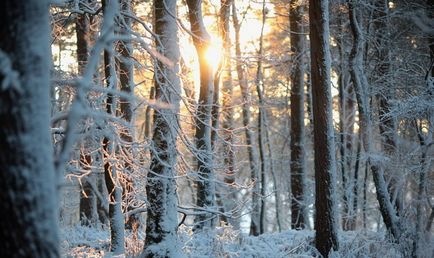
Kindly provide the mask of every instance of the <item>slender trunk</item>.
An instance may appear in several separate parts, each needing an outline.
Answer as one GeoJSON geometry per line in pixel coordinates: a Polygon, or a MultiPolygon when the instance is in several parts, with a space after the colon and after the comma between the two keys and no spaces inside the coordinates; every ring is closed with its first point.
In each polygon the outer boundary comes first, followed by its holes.
{"type": "MultiPolygon", "coordinates": [[[[243,124],[245,131],[246,142],[249,159],[250,177],[253,182],[257,182],[258,174],[256,161],[258,156],[253,145],[254,138],[250,129],[249,126],[251,118],[250,105],[250,97],[248,84],[243,66],[243,63],[241,59],[242,55],[240,45],[240,24],[238,19],[235,5],[235,1],[232,1],[232,15],[235,34],[236,67],[242,98],[242,102],[243,124]]],[[[255,183],[252,193],[252,206],[250,230],[250,235],[259,235],[259,212],[256,211],[259,206],[259,200],[258,196],[259,190],[259,184],[255,183]]]]}
{"type": "MultiPolygon", "coordinates": [[[[200,90],[199,97],[196,120],[196,130],[195,134],[198,177],[197,186],[197,196],[196,205],[200,208],[205,208],[213,209],[215,206],[215,186],[212,159],[211,132],[211,118],[212,104],[214,92],[213,82],[214,82],[212,66],[207,62],[205,54],[210,46],[210,37],[206,30],[205,26],[203,22],[201,6],[202,0],[187,0],[191,30],[194,35],[193,40],[199,58],[200,72],[200,90]]],[[[206,211],[195,217],[195,229],[201,230],[205,227],[213,228],[215,224],[215,220],[214,215],[206,211]]]]}
{"type": "MultiPolygon", "coordinates": [[[[420,165],[421,167],[419,177],[419,179],[416,208],[416,238],[413,243],[413,257],[422,257],[422,244],[424,240],[424,235],[431,230],[431,226],[434,218],[434,206],[431,207],[431,213],[427,219],[425,227],[423,229],[423,200],[426,194],[428,170],[430,167],[430,163],[427,159],[429,144],[432,144],[434,116],[432,112],[427,114],[428,126],[429,124],[427,137],[423,134],[421,126],[417,124],[417,120],[414,121],[417,134],[421,151],[420,165]]],[[[428,40],[428,45],[431,62],[431,66],[426,78],[427,87],[434,77],[434,37],[432,34],[428,40]]],[[[431,19],[434,18],[434,0],[427,0],[428,14],[431,19]]]]}
{"type": "Polygon", "coordinates": [[[303,229],[306,227],[305,196],[305,183],[306,179],[305,162],[305,152],[304,148],[305,138],[304,111],[304,83],[305,63],[304,58],[305,44],[304,27],[303,23],[304,7],[302,4],[298,4],[297,0],[290,1],[290,27],[291,35],[290,39],[293,58],[292,64],[291,81],[291,95],[290,99],[291,117],[291,140],[290,144],[291,154],[291,161],[290,165],[291,173],[291,229],[303,229]]]}
{"type": "Polygon", "coordinates": [[[260,36],[259,41],[258,59],[257,68],[256,79],[255,84],[258,97],[258,126],[257,130],[258,138],[258,145],[260,168],[260,206],[258,207],[260,212],[259,219],[259,234],[263,234],[265,231],[265,206],[266,178],[265,150],[263,135],[264,133],[264,121],[265,117],[264,102],[264,98],[263,94],[264,90],[263,65],[262,63],[263,55],[263,36],[266,19],[265,0],[263,0],[262,13],[262,23],[260,36]]]}
{"type": "Polygon", "coordinates": [[[340,163],[342,182],[342,199],[343,203],[342,226],[343,230],[355,230],[356,223],[356,213],[353,206],[356,199],[356,195],[353,195],[356,185],[354,181],[356,174],[352,174],[353,146],[354,127],[355,119],[354,90],[348,79],[348,74],[347,63],[345,60],[347,57],[345,49],[344,32],[347,28],[344,24],[344,17],[338,17],[339,34],[337,37],[337,43],[339,51],[339,76],[338,80],[339,96],[339,121],[340,155],[340,163]]]}
{"type": "MultiPolygon", "coordinates": [[[[144,137],[145,139],[149,139],[153,136],[151,134],[152,124],[152,107],[149,105],[147,105],[145,112],[144,137]]],[[[149,100],[151,101],[155,100],[155,87],[153,86],[152,85],[150,91],[149,96],[149,100]]]]}
{"type": "MultiPolygon", "coordinates": [[[[396,153],[396,126],[396,119],[390,115],[391,107],[391,101],[394,97],[393,86],[389,83],[391,74],[390,67],[391,62],[390,47],[391,49],[390,43],[388,9],[388,1],[382,0],[377,0],[375,3],[376,7],[373,16],[374,21],[373,26],[376,32],[375,38],[376,42],[375,48],[377,48],[376,55],[379,66],[375,73],[377,83],[376,87],[381,92],[376,96],[379,104],[379,130],[381,138],[381,142],[384,153],[391,161],[396,153]]],[[[386,175],[390,178],[389,180],[388,189],[391,195],[391,200],[395,207],[397,213],[400,213],[402,198],[398,184],[398,181],[396,173],[396,166],[394,169],[392,163],[386,166],[386,175]]]]}
{"type": "MultiPolygon", "coordinates": [[[[222,66],[222,89],[221,89],[223,97],[221,114],[222,113],[223,145],[225,170],[224,171],[224,182],[226,183],[227,191],[228,192],[225,196],[224,206],[226,211],[232,211],[236,208],[237,192],[233,186],[235,183],[235,156],[233,144],[233,111],[232,94],[233,90],[232,77],[231,54],[230,23],[230,13],[232,2],[234,0],[221,0],[220,17],[220,32],[223,43],[224,55],[222,66]]],[[[230,219],[231,224],[235,224],[236,220],[230,219]]]]}
{"type": "MultiPolygon", "coordinates": [[[[82,190],[80,198],[80,219],[83,224],[89,224],[91,225],[96,223],[98,219],[97,206],[97,199],[93,190],[90,184],[96,181],[92,172],[87,176],[86,176],[82,182],[82,190]]],[[[78,70],[78,74],[82,75],[88,60],[90,35],[90,23],[88,14],[84,13],[82,14],[77,14],[77,18],[75,24],[76,28],[77,52],[78,70]]],[[[83,170],[90,170],[92,159],[90,154],[86,153],[89,142],[88,140],[84,139],[84,145],[80,151],[80,165],[83,170]]]]}
{"type": "MultiPolygon", "coordinates": [[[[115,164],[111,161],[115,154],[115,146],[113,137],[108,136],[106,131],[106,134],[103,140],[104,158],[104,167],[105,181],[109,196],[109,219],[111,240],[110,245],[110,251],[114,254],[121,254],[125,252],[124,222],[122,211],[122,189],[119,183],[117,171],[115,164]]],[[[116,76],[115,63],[113,55],[113,49],[104,49],[104,70],[107,89],[115,89],[117,80],[116,76]]],[[[104,14],[111,12],[117,12],[118,8],[118,4],[117,0],[102,0],[104,14]]],[[[113,95],[110,92],[107,96],[106,105],[106,112],[110,115],[115,115],[116,105],[113,95]]],[[[109,32],[114,35],[114,31],[109,32]]],[[[108,125],[106,129],[110,129],[108,125]]]]}
{"type": "Polygon", "coordinates": [[[421,248],[423,245],[425,232],[423,228],[423,204],[424,194],[426,190],[426,179],[428,172],[429,166],[427,160],[427,156],[428,148],[426,140],[424,135],[423,135],[421,126],[414,122],[417,134],[421,151],[420,166],[418,189],[417,195],[416,208],[416,238],[413,242],[413,246],[412,255],[415,258],[419,257],[423,257],[421,248]]]}
{"type": "Polygon", "coordinates": [[[177,257],[181,254],[177,242],[177,199],[175,178],[176,174],[177,147],[176,142],[178,130],[178,117],[181,87],[180,89],[179,66],[180,57],[176,19],[170,15],[176,14],[176,0],[154,0],[154,32],[159,38],[155,39],[157,51],[174,63],[172,67],[157,60],[154,73],[156,100],[160,103],[164,103],[171,107],[155,107],[154,114],[153,148],[151,152],[151,163],[147,178],[146,192],[149,203],[147,210],[147,221],[145,247],[143,257],[177,257]]]}
{"type": "MultiPolygon", "coordinates": [[[[132,181],[130,176],[132,172],[134,152],[133,148],[134,130],[134,114],[133,110],[134,80],[132,56],[133,51],[131,39],[131,19],[125,15],[120,16],[122,21],[119,25],[119,30],[121,35],[124,39],[119,41],[117,52],[120,54],[118,62],[119,66],[119,77],[120,91],[129,95],[130,98],[121,97],[119,105],[119,116],[125,121],[128,126],[121,128],[120,137],[124,146],[122,146],[124,155],[121,159],[124,159],[123,166],[123,180],[122,184],[123,192],[122,199],[127,212],[133,209],[130,204],[132,200],[131,194],[134,192],[134,182],[132,181]]],[[[119,0],[120,4],[120,10],[125,13],[130,14],[132,11],[131,0],[119,0]]],[[[129,229],[134,228],[134,224],[138,223],[138,218],[134,215],[126,218],[126,221],[129,229]]]]}
{"type": "Polygon", "coordinates": [[[329,41],[329,23],[328,0],[311,0],[309,7],[311,59],[311,67],[313,102],[314,136],[315,162],[315,205],[316,209],[315,226],[316,233],[315,238],[316,247],[324,257],[328,257],[330,250],[338,250],[337,225],[335,214],[337,210],[336,203],[336,190],[335,186],[336,180],[335,155],[334,150],[335,146],[332,113],[332,105],[330,81],[331,79],[331,61],[329,41]]]}
{"type": "MultiPolygon", "coordinates": [[[[363,185],[363,209],[362,207],[363,215],[363,228],[366,229],[367,229],[367,194],[368,188],[367,190],[368,185],[368,181],[369,173],[368,175],[369,168],[368,170],[369,166],[368,162],[365,162],[364,180],[363,185]]],[[[360,139],[361,141],[361,138],[360,139]]]]}
{"type": "Polygon", "coordinates": [[[350,56],[350,72],[355,90],[358,103],[360,119],[360,129],[362,132],[362,140],[365,151],[368,156],[368,162],[373,175],[374,183],[382,217],[387,229],[389,230],[395,239],[399,238],[398,218],[395,209],[392,204],[381,167],[378,161],[372,160],[369,155],[373,153],[372,138],[373,129],[372,122],[372,117],[369,100],[369,87],[367,79],[364,73],[363,63],[364,41],[359,23],[358,23],[355,11],[355,3],[349,1],[348,5],[349,9],[350,26],[354,39],[353,47],[350,56]]]}
{"type": "Polygon", "coordinates": [[[266,116],[264,120],[265,130],[265,139],[268,151],[268,156],[270,173],[272,177],[273,183],[273,189],[275,200],[275,210],[276,222],[278,229],[279,233],[280,232],[282,231],[282,227],[280,219],[280,202],[279,193],[280,193],[277,187],[278,186],[276,174],[275,169],[273,154],[273,150],[270,138],[268,126],[268,120],[266,116]]]}
{"type": "Polygon", "coordinates": [[[0,257],[60,257],[57,223],[58,218],[57,209],[57,183],[55,173],[49,121],[50,117],[50,54],[49,1],[37,0],[22,1],[6,0],[0,2],[0,33],[3,37],[0,43],[0,118],[1,124],[0,129],[0,185],[1,189],[0,200],[1,209],[0,218],[0,257]]]}

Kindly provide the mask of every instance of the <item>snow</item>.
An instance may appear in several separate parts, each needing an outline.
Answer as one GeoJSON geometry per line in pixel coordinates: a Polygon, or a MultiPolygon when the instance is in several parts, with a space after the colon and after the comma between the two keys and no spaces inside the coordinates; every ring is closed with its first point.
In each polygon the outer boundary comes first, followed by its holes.
{"type": "MultiPolygon", "coordinates": [[[[288,230],[281,233],[268,233],[255,237],[246,235],[230,227],[219,227],[214,230],[206,230],[193,234],[191,227],[180,226],[178,234],[183,253],[179,253],[171,257],[189,257],[193,258],[216,257],[262,257],[267,258],[290,257],[321,257],[314,246],[314,231],[308,230],[297,231],[293,230],[288,230]]],[[[347,232],[339,232],[340,250],[332,253],[329,257],[384,257],[397,258],[406,256],[400,246],[387,240],[383,233],[368,231],[351,231],[347,232]]],[[[110,235],[107,228],[101,227],[95,229],[83,226],[77,226],[61,229],[62,240],[62,257],[114,257],[108,252],[110,235]]],[[[139,233],[139,239],[135,239],[128,232],[126,257],[137,255],[143,243],[144,235],[139,233]]],[[[425,253],[432,253],[427,249],[425,253]]]]}

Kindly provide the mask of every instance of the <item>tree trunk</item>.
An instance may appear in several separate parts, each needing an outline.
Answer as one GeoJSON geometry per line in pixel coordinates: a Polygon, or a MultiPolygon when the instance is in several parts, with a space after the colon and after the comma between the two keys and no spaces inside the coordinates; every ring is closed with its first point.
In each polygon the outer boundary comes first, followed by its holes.
{"type": "Polygon", "coordinates": [[[154,13],[155,17],[154,32],[159,38],[155,39],[157,50],[172,62],[174,66],[157,61],[154,75],[156,99],[159,103],[163,103],[171,107],[155,107],[154,114],[153,148],[151,152],[151,162],[146,189],[149,205],[147,209],[147,221],[145,247],[143,257],[176,257],[180,255],[180,250],[177,244],[177,205],[176,182],[175,183],[177,152],[176,143],[178,128],[178,119],[180,96],[179,62],[180,56],[177,33],[177,22],[171,15],[176,13],[176,0],[154,0],[154,13]]]}
{"type": "MultiPolygon", "coordinates": [[[[90,26],[89,15],[85,13],[81,14],[77,14],[75,25],[77,45],[77,51],[78,73],[79,75],[83,75],[88,60],[90,35],[90,26]]],[[[91,225],[96,223],[98,219],[97,204],[97,199],[91,185],[91,183],[95,181],[95,176],[92,174],[88,174],[82,181],[82,188],[80,199],[80,221],[84,224],[90,224],[91,225]]],[[[92,159],[90,153],[87,153],[86,147],[89,147],[89,141],[84,138],[84,143],[80,152],[80,167],[84,170],[90,170],[92,159]]]]}
{"type": "MultiPolygon", "coordinates": [[[[131,179],[133,157],[135,156],[133,147],[134,131],[134,114],[133,110],[134,80],[132,55],[133,51],[131,40],[131,19],[125,15],[122,15],[123,23],[119,24],[120,35],[126,39],[119,41],[118,48],[118,52],[120,55],[118,62],[119,68],[119,75],[120,91],[129,95],[130,98],[121,97],[120,100],[119,107],[120,116],[128,125],[128,127],[121,128],[120,136],[122,140],[123,153],[128,154],[121,157],[124,160],[123,165],[124,165],[122,173],[124,182],[122,182],[123,187],[123,203],[126,207],[125,211],[130,211],[134,208],[129,205],[133,199],[131,195],[133,194],[135,188],[134,183],[131,179]]],[[[131,0],[120,0],[120,9],[122,12],[130,14],[132,11],[131,0]]],[[[126,218],[127,225],[129,229],[132,229],[134,224],[138,222],[136,215],[126,218]]]]}
{"type": "Polygon", "coordinates": [[[57,194],[56,189],[57,183],[54,173],[53,150],[49,131],[50,107],[50,53],[49,2],[41,0],[23,1],[6,0],[0,2],[0,34],[2,38],[0,45],[0,118],[2,124],[0,128],[0,185],[1,189],[0,200],[1,207],[0,220],[0,257],[60,257],[57,224],[58,217],[57,210],[57,194]]]}
{"type": "Polygon", "coordinates": [[[363,61],[364,41],[362,37],[362,32],[356,17],[355,8],[355,3],[351,2],[348,3],[349,11],[350,26],[354,39],[354,41],[350,56],[350,72],[357,97],[360,120],[360,129],[362,132],[362,140],[365,151],[368,156],[368,162],[373,175],[374,183],[382,217],[387,229],[391,232],[395,239],[399,238],[398,218],[397,218],[395,210],[390,200],[390,196],[385,181],[383,172],[380,165],[377,161],[371,159],[370,156],[373,152],[372,139],[373,126],[371,110],[370,110],[368,81],[364,73],[363,61]]]}
{"type": "MultiPolygon", "coordinates": [[[[196,204],[199,209],[215,209],[215,187],[212,160],[211,131],[211,114],[214,85],[213,70],[211,64],[206,61],[206,52],[210,46],[210,37],[205,28],[202,17],[201,0],[187,0],[191,30],[194,35],[193,40],[199,58],[200,72],[200,90],[196,120],[196,131],[195,133],[198,177],[197,186],[197,197],[196,204]]],[[[202,213],[195,218],[195,229],[202,229],[205,227],[213,228],[215,224],[214,214],[203,210],[202,213]]]]}
{"type": "MultiPolygon", "coordinates": [[[[109,196],[109,220],[111,240],[110,243],[110,250],[114,255],[123,254],[125,250],[124,223],[124,218],[122,212],[122,187],[120,186],[117,169],[113,161],[115,154],[115,145],[113,141],[113,134],[111,137],[107,134],[112,130],[109,125],[107,125],[104,140],[103,138],[104,160],[104,169],[105,181],[109,196]]],[[[116,84],[117,80],[116,76],[115,63],[113,54],[112,43],[109,48],[104,50],[104,69],[106,85],[107,88],[112,90],[116,89],[116,84]]],[[[104,15],[110,12],[116,13],[119,11],[118,6],[118,0],[103,0],[102,3],[104,15]]],[[[106,103],[106,112],[110,115],[115,115],[116,104],[112,93],[108,93],[106,103]]],[[[110,32],[114,36],[113,26],[110,32]]]]}
{"type": "Polygon", "coordinates": [[[263,234],[265,231],[265,202],[266,180],[266,172],[265,153],[265,149],[263,136],[264,132],[265,113],[264,106],[264,98],[263,93],[264,89],[263,66],[262,62],[263,56],[263,34],[265,25],[266,17],[265,0],[263,0],[262,13],[262,23],[260,36],[259,41],[258,59],[257,66],[257,70],[255,84],[258,97],[258,125],[257,129],[258,139],[258,145],[260,168],[260,204],[258,208],[259,212],[259,234],[263,234]]]}
{"type": "MultiPolygon", "coordinates": [[[[225,170],[224,171],[224,181],[226,184],[227,192],[224,203],[225,211],[231,212],[236,208],[237,198],[237,191],[234,187],[235,181],[235,154],[233,144],[233,107],[232,95],[233,89],[232,76],[231,55],[230,22],[230,13],[232,2],[234,0],[221,0],[220,17],[220,29],[221,37],[223,42],[224,56],[222,68],[222,89],[221,89],[223,97],[221,114],[222,113],[223,145],[225,170]]],[[[234,226],[236,226],[236,220],[229,218],[229,222],[234,226]]]]}
{"type": "Polygon", "coordinates": [[[244,65],[241,59],[242,55],[240,45],[240,24],[238,19],[236,10],[235,1],[233,1],[232,6],[233,24],[235,32],[235,36],[236,66],[239,84],[240,86],[242,98],[242,102],[243,124],[245,131],[246,142],[249,159],[250,177],[252,182],[256,182],[253,189],[252,194],[252,206],[250,230],[250,235],[259,235],[259,212],[254,211],[259,205],[259,200],[258,195],[259,189],[259,185],[257,182],[258,174],[257,169],[257,165],[256,161],[258,156],[256,150],[253,145],[254,138],[250,129],[249,126],[251,118],[250,105],[250,96],[249,91],[248,84],[243,66],[244,65]]]}
{"type": "Polygon", "coordinates": [[[304,148],[305,136],[304,113],[304,79],[305,67],[304,60],[305,56],[304,53],[305,41],[303,21],[304,7],[302,4],[298,4],[299,0],[292,0],[290,3],[290,29],[291,33],[290,37],[293,60],[292,63],[293,65],[291,75],[291,95],[290,99],[291,117],[291,140],[290,144],[291,154],[291,161],[290,165],[291,169],[291,229],[304,229],[306,221],[305,206],[305,182],[306,178],[305,165],[305,153],[304,148]]]}
{"type": "Polygon", "coordinates": [[[328,0],[323,0],[319,1],[315,0],[311,0],[309,8],[311,60],[311,69],[313,108],[314,136],[315,164],[315,205],[316,209],[315,224],[316,235],[315,236],[315,246],[324,257],[328,257],[330,250],[338,250],[337,226],[335,212],[337,211],[335,186],[336,180],[334,131],[333,127],[331,89],[330,85],[331,75],[331,61],[329,41],[329,21],[328,0]]]}
{"type": "Polygon", "coordinates": [[[391,106],[391,101],[395,95],[394,92],[393,86],[390,82],[391,76],[390,63],[391,65],[390,44],[389,22],[388,15],[388,2],[384,0],[377,0],[375,3],[375,9],[373,17],[375,22],[373,24],[375,31],[375,41],[376,57],[379,68],[373,73],[377,78],[375,88],[379,89],[379,94],[377,94],[379,114],[379,128],[381,139],[382,148],[385,156],[392,160],[386,167],[385,172],[389,179],[388,189],[391,195],[391,201],[394,205],[397,213],[400,211],[402,204],[402,196],[400,188],[397,184],[399,180],[396,174],[397,167],[394,167],[392,162],[396,152],[396,130],[397,132],[396,118],[390,116],[391,106]]]}

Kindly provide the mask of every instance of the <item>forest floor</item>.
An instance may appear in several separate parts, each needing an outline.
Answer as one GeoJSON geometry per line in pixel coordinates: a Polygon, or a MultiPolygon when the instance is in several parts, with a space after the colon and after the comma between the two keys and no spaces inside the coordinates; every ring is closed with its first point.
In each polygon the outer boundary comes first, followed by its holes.
{"type": "MultiPolygon", "coordinates": [[[[279,233],[268,233],[255,237],[243,234],[229,227],[220,227],[212,231],[193,234],[190,228],[183,227],[179,228],[179,238],[183,251],[187,257],[244,257],[248,258],[309,257],[320,257],[314,246],[314,231],[308,230],[297,231],[289,230],[279,233]]],[[[396,244],[389,241],[384,234],[370,231],[354,231],[350,232],[339,232],[339,238],[340,242],[339,251],[332,254],[331,257],[378,257],[385,258],[408,257],[410,253],[410,246],[405,247],[406,243],[396,244]]],[[[115,257],[108,252],[109,246],[109,231],[105,228],[93,228],[82,226],[68,227],[61,230],[62,244],[62,257],[72,258],[79,257],[87,258],[94,257],[115,257]]],[[[133,236],[130,231],[126,233],[126,257],[138,257],[143,246],[144,235],[133,236]]],[[[427,247],[426,257],[432,257],[433,241],[427,247]]]]}

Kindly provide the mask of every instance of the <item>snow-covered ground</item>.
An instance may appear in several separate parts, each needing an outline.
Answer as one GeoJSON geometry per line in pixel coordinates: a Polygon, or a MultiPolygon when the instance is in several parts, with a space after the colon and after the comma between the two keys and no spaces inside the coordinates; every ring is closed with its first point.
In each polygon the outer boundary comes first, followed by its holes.
{"type": "MultiPolygon", "coordinates": [[[[201,258],[210,257],[238,257],[255,258],[302,257],[320,257],[314,246],[314,232],[308,230],[298,231],[290,230],[279,233],[269,233],[256,237],[248,236],[228,227],[220,227],[215,230],[192,234],[191,228],[181,227],[179,231],[179,239],[183,247],[183,251],[187,257],[201,258]]],[[[357,231],[353,232],[339,232],[340,246],[339,252],[333,253],[332,257],[378,257],[385,258],[406,257],[407,255],[402,245],[392,243],[386,239],[383,233],[357,231]]],[[[63,257],[112,257],[108,251],[109,247],[109,234],[106,228],[97,229],[81,226],[62,228],[62,247],[63,257]]],[[[136,257],[142,248],[144,236],[139,233],[138,237],[134,237],[131,233],[126,233],[127,257],[136,257]]],[[[433,244],[426,253],[427,257],[431,257],[433,244]]]]}

